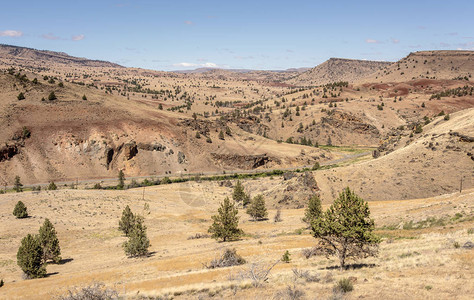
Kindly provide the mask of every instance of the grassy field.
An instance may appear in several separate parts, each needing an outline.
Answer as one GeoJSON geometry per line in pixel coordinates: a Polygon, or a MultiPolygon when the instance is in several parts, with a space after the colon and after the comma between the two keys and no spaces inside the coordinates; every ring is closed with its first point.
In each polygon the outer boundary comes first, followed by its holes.
{"type": "Polygon", "coordinates": [[[304,213],[303,209],[286,209],[281,211],[283,222],[273,223],[274,210],[269,210],[269,221],[254,222],[241,210],[240,225],[246,234],[241,240],[229,243],[219,243],[209,238],[190,239],[198,233],[205,235],[210,224],[210,216],[215,213],[220,201],[231,193],[231,189],[221,186],[216,182],[186,182],[147,188],[143,198],[143,189],[132,189],[123,191],[85,190],[66,190],[16,193],[0,195],[0,204],[2,224],[0,251],[0,276],[6,283],[1,289],[0,298],[46,299],[63,294],[71,287],[88,285],[94,282],[103,282],[106,286],[116,289],[122,296],[132,298],[165,296],[177,299],[198,298],[262,299],[287,298],[290,290],[299,290],[305,293],[303,299],[326,298],[333,295],[333,287],[339,279],[351,277],[355,289],[345,296],[350,298],[389,299],[411,298],[420,299],[469,299],[474,291],[472,283],[474,252],[462,246],[473,239],[474,190],[427,199],[398,201],[374,201],[369,203],[377,228],[377,233],[383,237],[379,257],[350,262],[352,267],[346,271],[338,271],[336,258],[313,257],[307,260],[302,254],[302,250],[314,246],[316,242],[301,220],[304,213]],[[41,279],[23,280],[21,271],[16,264],[16,253],[22,237],[29,233],[36,233],[45,218],[49,218],[56,227],[62,248],[63,263],[47,265],[48,277],[41,279]],[[122,210],[128,204],[134,212],[144,215],[149,237],[151,241],[151,256],[141,259],[126,258],[121,244],[126,240],[117,229],[122,210]],[[208,270],[203,266],[221,253],[227,247],[234,248],[248,262],[242,266],[208,270]],[[271,271],[267,282],[258,285],[248,276],[251,269],[266,268],[280,259],[286,250],[290,251],[291,263],[279,262],[271,271]],[[28,207],[30,218],[21,220],[13,218],[11,212],[17,200],[22,200],[28,207]],[[312,276],[310,280],[293,275],[306,271],[312,276]]]}

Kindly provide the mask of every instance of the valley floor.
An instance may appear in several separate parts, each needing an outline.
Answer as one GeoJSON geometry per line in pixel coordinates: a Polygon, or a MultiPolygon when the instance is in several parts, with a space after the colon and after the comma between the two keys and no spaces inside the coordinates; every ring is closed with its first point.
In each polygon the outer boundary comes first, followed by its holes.
{"type": "Polygon", "coordinates": [[[336,258],[313,257],[307,260],[302,254],[302,250],[314,246],[316,242],[301,220],[305,209],[284,209],[281,213],[283,222],[273,223],[274,210],[269,210],[269,221],[251,222],[243,210],[239,211],[241,228],[246,232],[242,240],[229,243],[219,243],[209,238],[189,239],[198,233],[205,234],[210,224],[210,219],[225,196],[231,196],[231,189],[214,182],[187,183],[147,187],[144,194],[141,188],[122,191],[78,190],[60,190],[0,195],[0,276],[6,283],[0,290],[0,299],[47,299],[65,294],[69,289],[99,282],[117,290],[124,298],[156,297],[214,299],[288,299],[290,289],[304,292],[303,299],[326,298],[333,296],[333,286],[339,279],[350,277],[354,284],[354,290],[345,296],[349,299],[361,298],[372,299],[471,299],[473,294],[474,250],[462,247],[474,238],[474,189],[432,198],[394,201],[370,201],[369,205],[377,227],[377,233],[383,237],[379,257],[352,262],[350,270],[338,271],[336,258]],[[63,263],[47,265],[48,276],[42,279],[24,280],[16,261],[16,253],[22,238],[29,233],[36,233],[43,222],[48,217],[57,229],[62,251],[63,263]],[[125,239],[117,229],[122,210],[128,204],[132,211],[144,215],[148,236],[152,244],[150,257],[139,259],[127,259],[121,246],[125,239]],[[248,261],[242,266],[207,270],[204,265],[220,254],[227,247],[233,248],[248,261]],[[279,260],[287,249],[291,255],[291,263],[279,262],[270,273],[269,280],[260,287],[254,287],[254,281],[247,277],[250,268],[264,268],[279,260]],[[11,213],[15,204],[19,199],[25,203],[32,217],[25,219],[16,219],[11,213]],[[311,282],[294,275],[294,269],[310,272],[313,277],[311,282]]]}

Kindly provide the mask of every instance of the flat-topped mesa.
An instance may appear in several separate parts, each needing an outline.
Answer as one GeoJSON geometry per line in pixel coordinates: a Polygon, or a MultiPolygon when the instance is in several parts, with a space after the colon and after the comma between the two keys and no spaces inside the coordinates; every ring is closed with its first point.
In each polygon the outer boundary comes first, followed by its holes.
{"type": "Polygon", "coordinates": [[[292,78],[286,81],[287,83],[299,86],[313,86],[326,84],[334,82],[343,81],[354,82],[373,73],[378,71],[392,64],[391,62],[363,60],[340,58],[330,58],[330,59],[315,67],[292,78]]]}
{"type": "Polygon", "coordinates": [[[396,62],[362,79],[357,83],[376,83],[403,82],[418,79],[453,80],[469,80],[474,74],[474,51],[464,50],[436,50],[432,51],[423,51],[413,52],[396,62]]]}

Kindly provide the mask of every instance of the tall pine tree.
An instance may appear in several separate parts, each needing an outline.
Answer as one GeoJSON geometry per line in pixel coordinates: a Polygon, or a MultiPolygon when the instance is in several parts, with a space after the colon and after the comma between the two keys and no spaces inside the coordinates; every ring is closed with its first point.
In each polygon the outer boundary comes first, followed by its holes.
{"type": "Polygon", "coordinates": [[[318,248],[328,256],[333,255],[338,256],[341,270],[345,267],[347,258],[364,258],[370,256],[376,256],[378,253],[378,246],[380,242],[380,238],[373,233],[375,227],[374,220],[370,218],[370,211],[367,203],[348,188],[346,188],[333,203],[327,211],[322,214],[321,218],[313,220],[312,227],[314,237],[319,239],[319,243],[318,248]]]}
{"type": "Polygon", "coordinates": [[[230,240],[234,240],[239,238],[242,234],[242,230],[238,228],[238,220],[239,222],[238,211],[232,202],[226,197],[218,210],[218,214],[213,216],[212,217],[213,223],[208,230],[216,240],[221,240],[225,242],[230,240]]]}

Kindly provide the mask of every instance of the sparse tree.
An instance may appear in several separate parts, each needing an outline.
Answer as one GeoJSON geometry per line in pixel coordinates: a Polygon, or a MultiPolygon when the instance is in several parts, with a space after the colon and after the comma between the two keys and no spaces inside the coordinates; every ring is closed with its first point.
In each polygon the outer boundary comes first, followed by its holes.
{"type": "Polygon", "coordinates": [[[27,278],[36,278],[45,277],[46,271],[43,261],[43,253],[42,248],[38,240],[38,238],[30,234],[28,234],[22,241],[17,253],[17,264],[22,270],[25,274],[27,278]]]}
{"type": "Polygon", "coordinates": [[[35,77],[32,81],[32,83],[37,84],[38,84],[38,79],[35,77]]]}
{"type": "Polygon", "coordinates": [[[48,187],[48,190],[57,190],[57,188],[56,184],[52,181],[51,181],[48,187]]]}
{"type": "Polygon", "coordinates": [[[219,137],[218,135],[219,139],[224,140],[225,139],[224,132],[221,130],[219,133],[219,137]]]}
{"type": "Polygon", "coordinates": [[[18,100],[24,100],[25,98],[23,91],[22,93],[21,91],[17,97],[18,100]]]}
{"type": "Polygon", "coordinates": [[[119,222],[119,230],[120,230],[127,236],[129,236],[135,222],[135,217],[131,210],[129,206],[127,205],[125,209],[123,210],[121,219],[119,222]]]}
{"type": "Polygon", "coordinates": [[[310,227],[314,220],[321,218],[322,214],[322,209],[321,202],[320,198],[316,195],[314,195],[309,199],[308,206],[305,211],[305,215],[303,219],[304,223],[305,221],[310,227]]]}
{"type": "Polygon", "coordinates": [[[246,212],[252,217],[254,221],[258,221],[266,219],[268,214],[266,209],[265,202],[263,195],[259,194],[261,195],[258,195],[253,199],[248,207],[246,212]]]}
{"type": "Polygon", "coordinates": [[[286,263],[289,263],[291,260],[290,255],[291,255],[287,249],[283,255],[281,260],[286,263]]]}
{"type": "Polygon", "coordinates": [[[217,215],[212,216],[213,223],[210,227],[208,231],[216,240],[221,240],[224,242],[237,239],[241,236],[242,230],[238,228],[238,224],[239,220],[237,208],[230,201],[228,197],[226,197],[218,210],[217,215]]]}
{"type": "Polygon", "coordinates": [[[20,180],[20,177],[19,176],[15,176],[14,186],[14,190],[18,193],[18,192],[22,192],[23,190],[23,185],[20,180]]]}
{"type": "Polygon", "coordinates": [[[237,180],[236,184],[235,184],[232,196],[233,200],[237,203],[243,203],[243,201],[246,195],[245,192],[243,185],[242,185],[240,180],[237,180]]]}
{"type": "Polygon", "coordinates": [[[18,218],[24,218],[28,217],[27,209],[26,207],[22,201],[18,201],[13,211],[13,215],[17,217],[18,218]]]}
{"type": "Polygon", "coordinates": [[[85,94],[82,96],[82,100],[86,101],[87,99],[87,98],[85,94]]]}
{"type": "Polygon", "coordinates": [[[370,218],[370,211],[367,203],[348,188],[346,188],[333,203],[327,211],[322,214],[321,218],[315,219],[312,223],[312,228],[314,237],[319,239],[319,244],[317,247],[328,257],[333,255],[338,256],[341,270],[345,267],[347,258],[364,258],[370,256],[376,256],[378,253],[378,247],[380,240],[373,232],[375,227],[374,220],[370,218]]]}
{"type": "Polygon", "coordinates": [[[139,216],[135,216],[134,220],[135,220],[134,224],[129,233],[129,240],[123,244],[124,249],[126,254],[130,257],[135,257],[146,256],[148,253],[148,249],[150,246],[150,242],[146,234],[146,227],[143,223],[143,217],[139,216]]]}
{"type": "Polygon", "coordinates": [[[125,176],[123,170],[120,170],[118,176],[118,183],[117,187],[118,189],[122,189],[124,188],[125,180],[125,176]]]}
{"type": "Polygon", "coordinates": [[[53,90],[49,95],[48,98],[48,100],[53,101],[51,100],[56,100],[57,98],[53,90]]]}
{"type": "Polygon", "coordinates": [[[159,110],[163,110],[163,106],[160,102],[159,107],[158,105],[159,110]]]}
{"type": "Polygon", "coordinates": [[[43,263],[45,263],[49,260],[56,262],[54,263],[59,263],[61,259],[61,253],[59,243],[55,229],[52,223],[46,218],[44,222],[42,227],[40,227],[38,239],[43,251],[43,263]]]}

